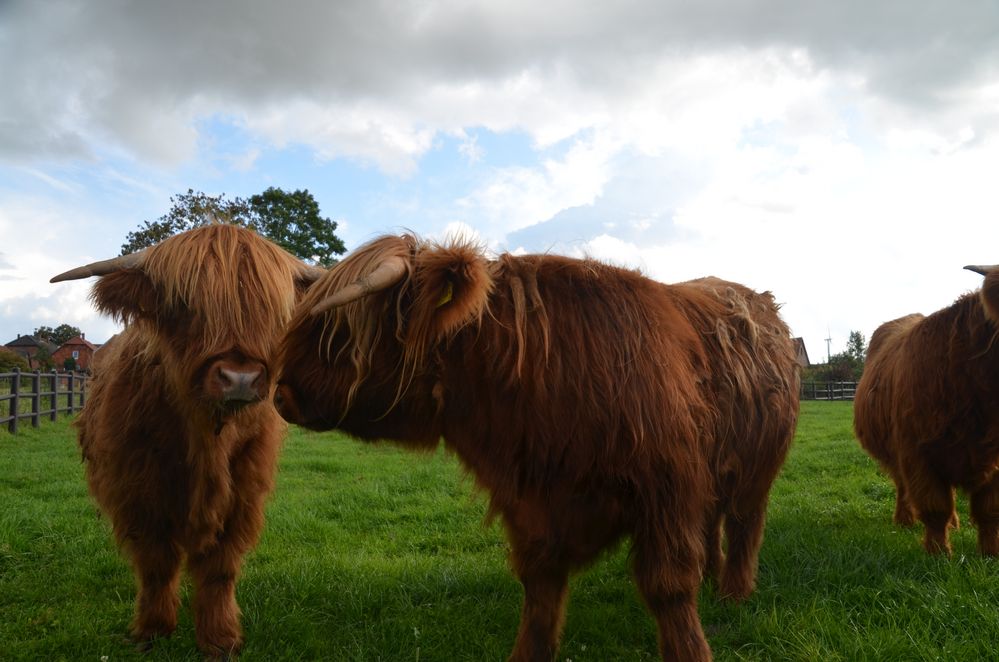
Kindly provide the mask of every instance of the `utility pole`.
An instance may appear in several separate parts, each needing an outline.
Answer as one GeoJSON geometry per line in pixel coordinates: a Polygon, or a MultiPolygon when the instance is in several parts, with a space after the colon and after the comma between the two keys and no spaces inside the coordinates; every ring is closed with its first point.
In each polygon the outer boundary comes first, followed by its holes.
{"type": "Polygon", "coordinates": [[[831,362],[831,335],[827,326],[827,333],[829,336],[825,340],[827,344],[827,363],[831,362]]]}

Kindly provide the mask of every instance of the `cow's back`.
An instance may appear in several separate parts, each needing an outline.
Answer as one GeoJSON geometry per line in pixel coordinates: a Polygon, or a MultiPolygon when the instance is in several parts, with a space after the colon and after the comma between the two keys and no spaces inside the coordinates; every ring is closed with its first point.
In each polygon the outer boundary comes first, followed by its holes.
{"type": "Polygon", "coordinates": [[[660,491],[663,475],[674,475],[703,491],[700,476],[679,477],[702,464],[709,410],[698,384],[706,369],[700,339],[665,287],[631,271],[597,263],[550,256],[503,256],[495,269],[495,283],[488,310],[480,324],[469,326],[453,339],[445,355],[444,436],[492,494],[493,505],[514,502],[523,490],[536,489],[573,494],[605,484],[627,487],[629,495],[647,495],[660,491]]]}
{"type": "Polygon", "coordinates": [[[857,386],[854,403],[854,429],[860,445],[886,468],[894,467],[897,453],[893,447],[892,411],[899,393],[896,384],[899,377],[896,373],[901,363],[906,361],[905,341],[911,330],[925,318],[920,314],[911,314],[885,323],[878,327],[872,335],[868,349],[864,372],[857,386]]]}
{"type": "Polygon", "coordinates": [[[758,293],[740,284],[711,277],[687,282],[676,286],[686,297],[688,313],[701,333],[710,362],[710,378],[706,386],[715,405],[717,418],[714,460],[715,475],[722,481],[736,484],[761,481],[768,486],[787,454],[797,422],[799,391],[799,368],[789,329],[780,317],[774,298],[769,292],[758,293]]]}

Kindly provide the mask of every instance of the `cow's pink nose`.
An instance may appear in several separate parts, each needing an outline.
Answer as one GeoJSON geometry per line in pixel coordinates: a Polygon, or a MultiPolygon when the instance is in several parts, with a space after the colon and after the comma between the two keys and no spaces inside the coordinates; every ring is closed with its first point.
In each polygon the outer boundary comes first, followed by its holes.
{"type": "Polygon", "coordinates": [[[261,370],[245,371],[231,370],[220,366],[217,377],[221,388],[222,397],[224,401],[238,401],[251,402],[261,398],[257,386],[261,374],[261,370]]]}

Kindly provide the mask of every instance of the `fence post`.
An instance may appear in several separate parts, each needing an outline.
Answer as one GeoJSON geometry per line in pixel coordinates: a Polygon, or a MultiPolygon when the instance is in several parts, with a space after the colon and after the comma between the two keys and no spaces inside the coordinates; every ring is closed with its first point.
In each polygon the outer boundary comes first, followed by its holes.
{"type": "Polygon", "coordinates": [[[40,403],[41,399],[41,371],[36,369],[32,378],[32,415],[31,419],[33,427],[37,428],[40,424],[40,417],[39,413],[41,407],[40,403]]]}
{"type": "Polygon", "coordinates": [[[68,374],[67,388],[68,410],[68,414],[73,414],[75,410],[74,404],[74,377],[75,373],[71,371],[68,374]]]}
{"type": "Polygon", "coordinates": [[[50,376],[52,386],[50,400],[51,407],[50,416],[51,421],[57,421],[58,400],[57,398],[58,392],[58,374],[54,369],[50,376]]]}
{"type": "Polygon", "coordinates": [[[9,423],[9,431],[13,434],[17,434],[18,430],[19,413],[20,368],[14,367],[14,374],[11,385],[11,395],[13,396],[10,401],[10,414],[13,418],[9,423]]]}
{"type": "Polygon", "coordinates": [[[79,403],[81,410],[85,404],[86,398],[87,389],[89,381],[89,375],[85,374],[82,379],[79,403]]]}

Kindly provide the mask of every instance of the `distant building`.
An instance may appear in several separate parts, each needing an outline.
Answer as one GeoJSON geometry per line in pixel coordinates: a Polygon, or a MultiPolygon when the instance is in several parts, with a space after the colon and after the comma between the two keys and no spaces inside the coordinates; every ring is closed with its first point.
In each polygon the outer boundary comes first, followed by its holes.
{"type": "Polygon", "coordinates": [[[804,342],[803,338],[797,337],[792,339],[795,347],[797,361],[802,368],[810,367],[810,362],[804,342]]]}
{"type": "Polygon", "coordinates": [[[46,340],[39,339],[32,335],[19,335],[16,339],[5,344],[5,347],[13,351],[24,358],[28,363],[29,369],[35,370],[41,367],[36,357],[40,349],[44,349],[50,356],[58,349],[54,344],[46,340]]]}
{"type": "Polygon", "coordinates": [[[74,359],[77,370],[87,370],[91,366],[94,353],[99,348],[85,339],[85,333],[69,340],[52,353],[52,357],[53,363],[57,368],[62,369],[69,358],[74,359]]]}

